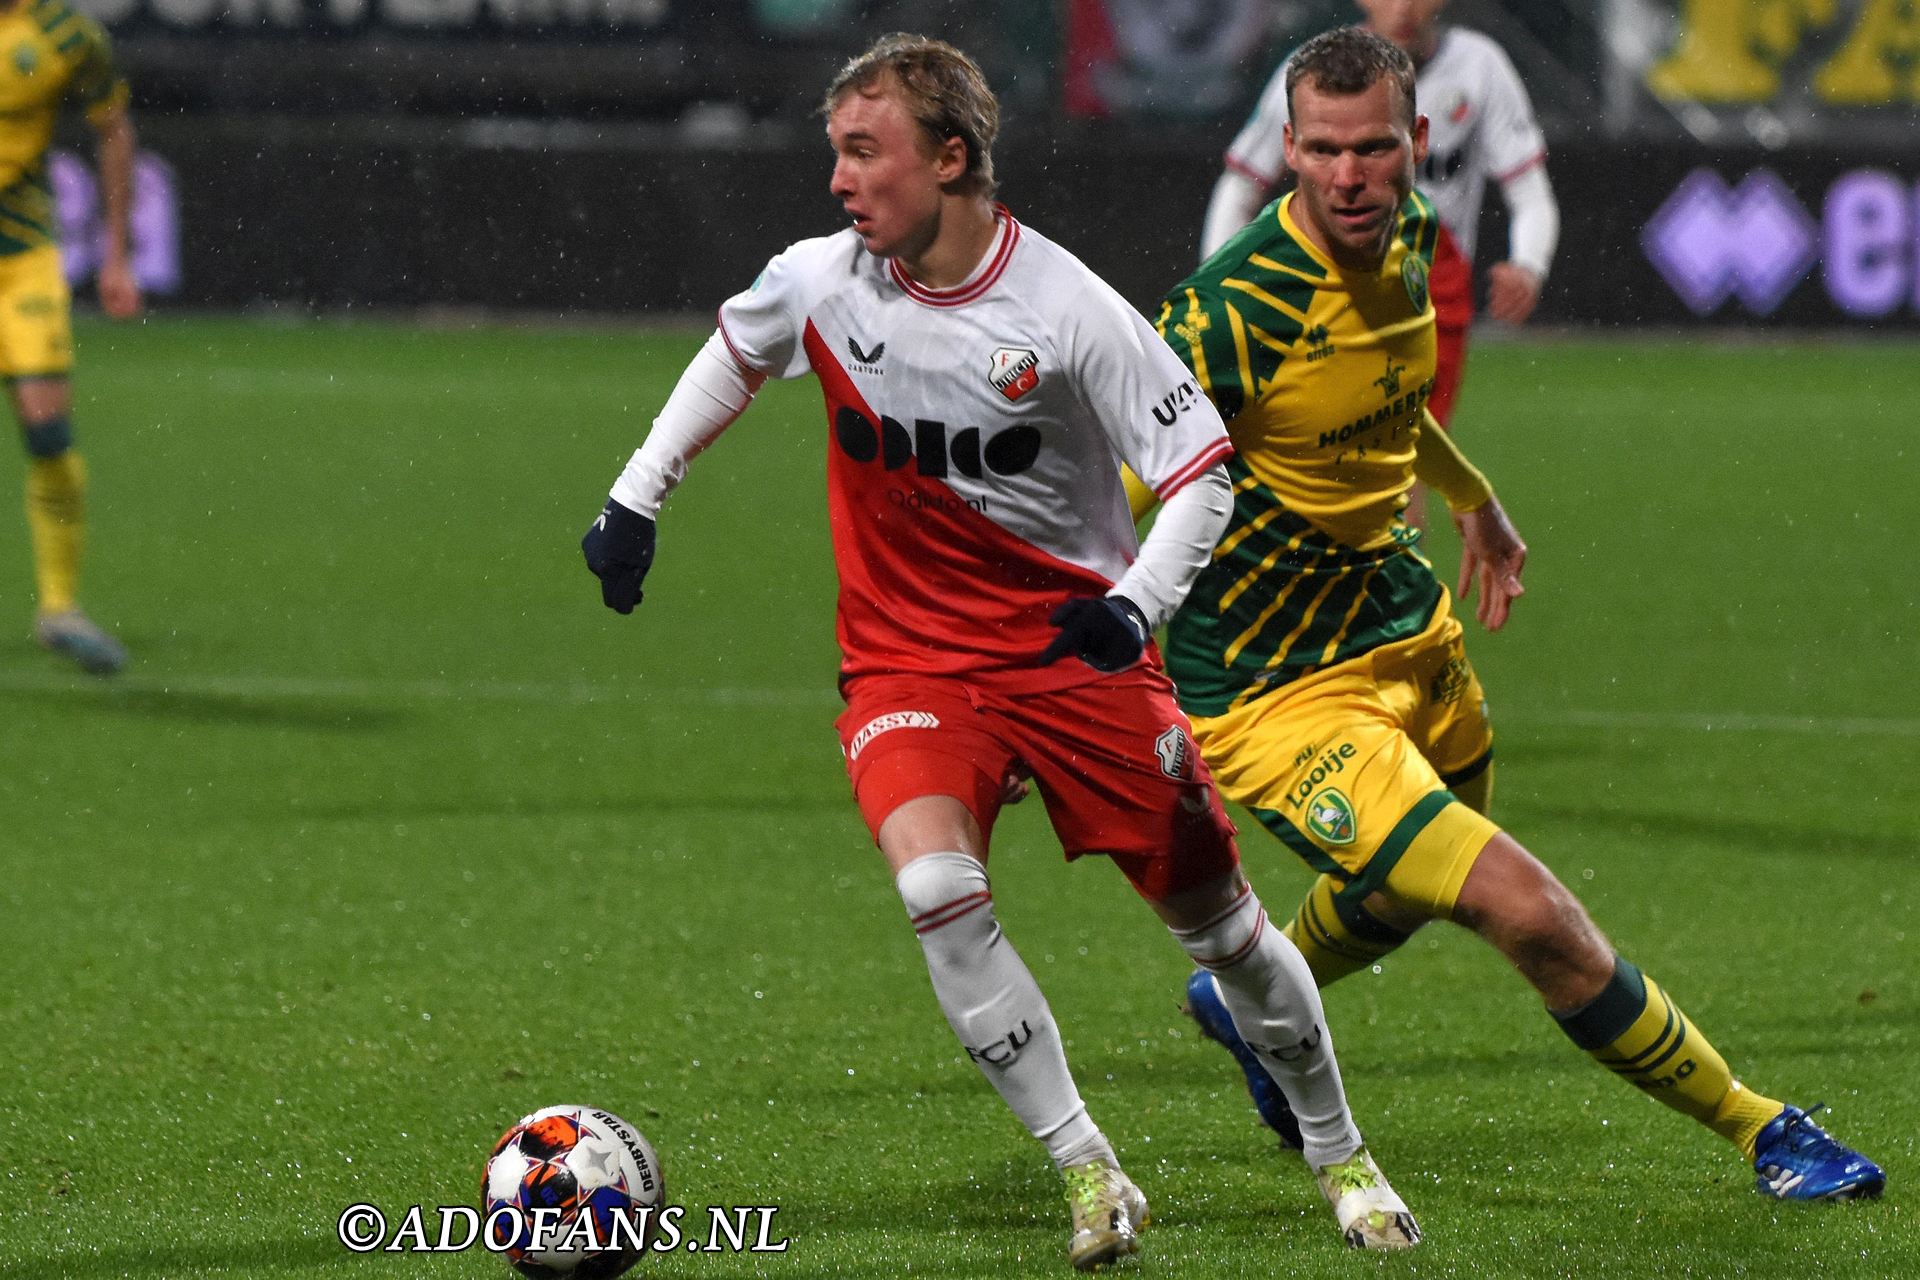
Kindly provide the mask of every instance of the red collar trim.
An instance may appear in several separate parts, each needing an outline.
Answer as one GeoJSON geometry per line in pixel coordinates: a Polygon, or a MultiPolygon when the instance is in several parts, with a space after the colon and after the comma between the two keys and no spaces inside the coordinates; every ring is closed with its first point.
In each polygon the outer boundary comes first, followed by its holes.
{"type": "Polygon", "coordinates": [[[952,307],[966,304],[984,295],[1001,277],[1020,238],[1021,226],[1004,205],[994,204],[995,217],[1003,223],[998,246],[985,270],[975,279],[950,289],[943,290],[930,288],[916,281],[908,275],[897,259],[889,259],[888,268],[892,279],[910,298],[925,305],[940,307],[952,307]]]}

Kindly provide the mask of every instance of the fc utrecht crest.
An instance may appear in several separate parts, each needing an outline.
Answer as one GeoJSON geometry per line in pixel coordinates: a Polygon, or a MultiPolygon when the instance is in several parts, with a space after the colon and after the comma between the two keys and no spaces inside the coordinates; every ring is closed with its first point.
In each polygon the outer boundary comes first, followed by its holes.
{"type": "Polygon", "coordinates": [[[990,357],[989,380],[994,388],[1010,401],[1017,401],[1036,386],[1039,380],[1037,354],[1030,349],[1001,347],[995,350],[990,357]]]}
{"type": "Polygon", "coordinates": [[[1178,725],[1169,727],[1159,735],[1155,742],[1154,747],[1161,771],[1169,778],[1179,781],[1188,780],[1192,775],[1192,758],[1190,744],[1184,731],[1178,725]]]}

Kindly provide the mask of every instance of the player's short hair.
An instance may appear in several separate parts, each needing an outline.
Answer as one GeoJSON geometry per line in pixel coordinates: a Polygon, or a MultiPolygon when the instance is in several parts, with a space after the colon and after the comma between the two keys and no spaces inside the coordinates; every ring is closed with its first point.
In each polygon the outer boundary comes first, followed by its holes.
{"type": "Polygon", "coordinates": [[[978,65],[968,55],[946,42],[904,32],[885,35],[842,68],[827,89],[819,112],[827,117],[847,92],[873,92],[889,79],[907,110],[937,146],[956,136],[965,142],[969,161],[962,183],[969,193],[991,197],[998,186],[993,172],[992,147],[999,128],[999,105],[978,65]]]}
{"type": "Polygon", "coordinates": [[[1415,96],[1415,67],[1408,54],[1392,42],[1358,25],[1332,29],[1308,40],[1290,57],[1285,84],[1289,116],[1293,116],[1295,85],[1309,78],[1322,93],[1342,96],[1364,93],[1383,76],[1391,77],[1405,105],[1409,127],[1416,117],[1415,96]]]}

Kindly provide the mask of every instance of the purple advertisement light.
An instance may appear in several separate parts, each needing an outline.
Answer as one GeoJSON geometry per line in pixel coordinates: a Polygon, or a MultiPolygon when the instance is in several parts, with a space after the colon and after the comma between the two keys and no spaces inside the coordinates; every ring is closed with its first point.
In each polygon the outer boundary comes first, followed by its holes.
{"type": "MultiPolygon", "coordinates": [[[[128,234],[130,266],[143,293],[168,295],[179,290],[181,278],[178,206],[173,171],[163,159],[145,150],[135,156],[128,234]]],[[[72,286],[90,279],[104,255],[105,229],[96,174],[86,161],[72,152],[56,149],[49,153],[49,174],[59,226],[64,273],[72,286]]]]}
{"type": "Polygon", "coordinates": [[[1911,214],[1912,191],[1894,174],[1878,170],[1857,170],[1844,175],[1828,191],[1823,217],[1826,245],[1824,272],[1828,293],[1839,308],[1853,316],[1875,318],[1888,315],[1910,298],[1915,234],[1911,214]]]}
{"type": "Polygon", "coordinates": [[[1691,310],[1703,316],[1716,310],[1731,296],[1737,296],[1749,312],[1763,316],[1772,313],[1810,271],[1819,256],[1819,227],[1786,183],[1768,169],[1756,169],[1732,189],[1713,170],[1699,169],[1688,175],[1650,219],[1640,236],[1644,254],[1691,310]]]}

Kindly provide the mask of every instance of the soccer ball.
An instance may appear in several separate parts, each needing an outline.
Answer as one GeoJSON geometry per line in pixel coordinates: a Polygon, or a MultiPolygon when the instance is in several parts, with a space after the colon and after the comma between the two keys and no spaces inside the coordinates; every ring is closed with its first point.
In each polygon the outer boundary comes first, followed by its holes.
{"type": "Polygon", "coordinates": [[[569,1105],[544,1108],[521,1119],[498,1138],[487,1161],[482,1182],[482,1210],[489,1248],[502,1253],[521,1274],[542,1280],[564,1276],[595,1280],[617,1276],[634,1266],[645,1252],[665,1190],[657,1155],[636,1127],[599,1108],[569,1105]]]}

